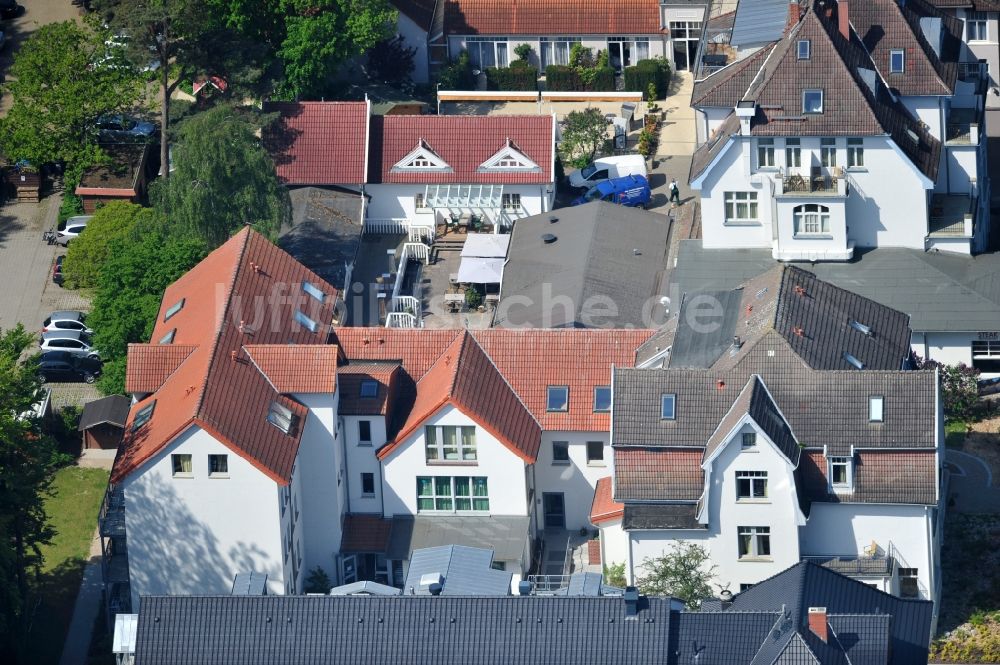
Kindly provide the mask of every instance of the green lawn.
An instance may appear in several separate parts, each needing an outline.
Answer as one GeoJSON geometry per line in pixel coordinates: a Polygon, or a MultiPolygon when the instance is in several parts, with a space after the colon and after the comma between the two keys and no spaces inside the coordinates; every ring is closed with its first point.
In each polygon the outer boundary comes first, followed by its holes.
{"type": "Polygon", "coordinates": [[[968,429],[968,425],[965,421],[959,420],[948,420],[945,424],[945,432],[946,446],[953,448],[961,448],[965,438],[968,429]]]}
{"type": "Polygon", "coordinates": [[[58,663],[85,564],[89,554],[90,544],[109,475],[108,471],[100,469],[87,469],[71,466],[57,471],[53,486],[54,494],[45,501],[46,511],[56,534],[50,544],[42,548],[44,559],[42,575],[33,584],[36,604],[29,633],[25,637],[22,660],[42,665],[58,663]]]}

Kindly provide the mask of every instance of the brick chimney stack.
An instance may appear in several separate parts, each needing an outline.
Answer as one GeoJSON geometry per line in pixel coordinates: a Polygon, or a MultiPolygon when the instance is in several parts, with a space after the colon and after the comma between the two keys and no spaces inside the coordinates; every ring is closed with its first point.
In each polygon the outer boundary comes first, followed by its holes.
{"type": "Polygon", "coordinates": [[[839,31],[843,38],[849,40],[850,29],[849,18],[849,5],[848,0],[839,0],[837,12],[839,31]]]}
{"type": "Polygon", "coordinates": [[[786,32],[791,30],[798,24],[801,19],[801,8],[798,0],[790,0],[788,8],[788,21],[786,27],[786,32]]]}
{"type": "Polygon", "coordinates": [[[826,607],[810,607],[808,610],[808,624],[811,631],[824,642],[828,642],[828,635],[827,612],[826,607]]]}

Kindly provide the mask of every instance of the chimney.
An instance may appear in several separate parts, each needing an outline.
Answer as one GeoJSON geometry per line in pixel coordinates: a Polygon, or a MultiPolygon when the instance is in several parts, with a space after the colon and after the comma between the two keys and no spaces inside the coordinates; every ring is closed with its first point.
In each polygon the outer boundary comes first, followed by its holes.
{"type": "Polygon", "coordinates": [[[719,595],[720,605],[723,611],[728,609],[732,604],[733,593],[727,588],[724,589],[722,589],[719,595]]]}
{"type": "Polygon", "coordinates": [[[808,610],[808,624],[811,631],[824,642],[828,642],[827,611],[825,607],[810,607],[808,610]]]}
{"type": "Polygon", "coordinates": [[[786,32],[792,30],[799,22],[801,18],[801,8],[798,0],[790,0],[788,8],[788,20],[786,28],[786,32]]]}
{"type": "Polygon", "coordinates": [[[848,0],[839,0],[837,14],[839,31],[843,38],[849,40],[850,29],[849,20],[849,5],[848,0]]]}
{"type": "Polygon", "coordinates": [[[633,586],[627,586],[623,595],[625,606],[625,615],[626,619],[637,619],[639,594],[637,588],[633,586]]]}

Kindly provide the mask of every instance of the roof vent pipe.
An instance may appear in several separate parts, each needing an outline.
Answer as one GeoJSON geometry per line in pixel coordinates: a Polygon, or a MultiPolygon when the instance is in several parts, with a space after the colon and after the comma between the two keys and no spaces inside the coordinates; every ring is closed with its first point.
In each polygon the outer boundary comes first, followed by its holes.
{"type": "Polygon", "coordinates": [[[732,600],[733,596],[731,591],[727,588],[720,590],[719,598],[720,600],[721,609],[724,610],[728,609],[732,604],[732,600]]]}
{"type": "Polygon", "coordinates": [[[518,594],[522,596],[526,596],[531,595],[532,585],[531,581],[527,580],[522,580],[518,582],[518,594]]]}
{"type": "Polygon", "coordinates": [[[553,215],[549,217],[549,222],[552,223],[556,223],[559,221],[559,217],[553,215]]]}
{"type": "Polygon", "coordinates": [[[433,596],[437,596],[441,594],[443,588],[442,584],[438,582],[434,582],[428,586],[428,592],[433,596]]]}
{"type": "Polygon", "coordinates": [[[557,238],[555,235],[546,233],[541,236],[541,237],[544,244],[551,244],[556,242],[557,238]]]}
{"type": "Polygon", "coordinates": [[[838,20],[838,26],[841,36],[846,40],[850,40],[849,6],[848,0],[839,0],[837,12],[838,20]]]}

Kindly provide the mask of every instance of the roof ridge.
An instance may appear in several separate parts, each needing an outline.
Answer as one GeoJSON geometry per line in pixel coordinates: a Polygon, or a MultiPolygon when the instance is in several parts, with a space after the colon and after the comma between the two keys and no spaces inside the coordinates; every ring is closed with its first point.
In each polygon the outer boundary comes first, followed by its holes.
{"type": "Polygon", "coordinates": [[[498,375],[518,401],[522,407],[536,424],[541,428],[541,424],[519,394],[510,383],[507,378],[487,351],[482,346],[472,333],[466,328],[466,333],[473,341],[480,352],[484,355],[498,375]]]}

